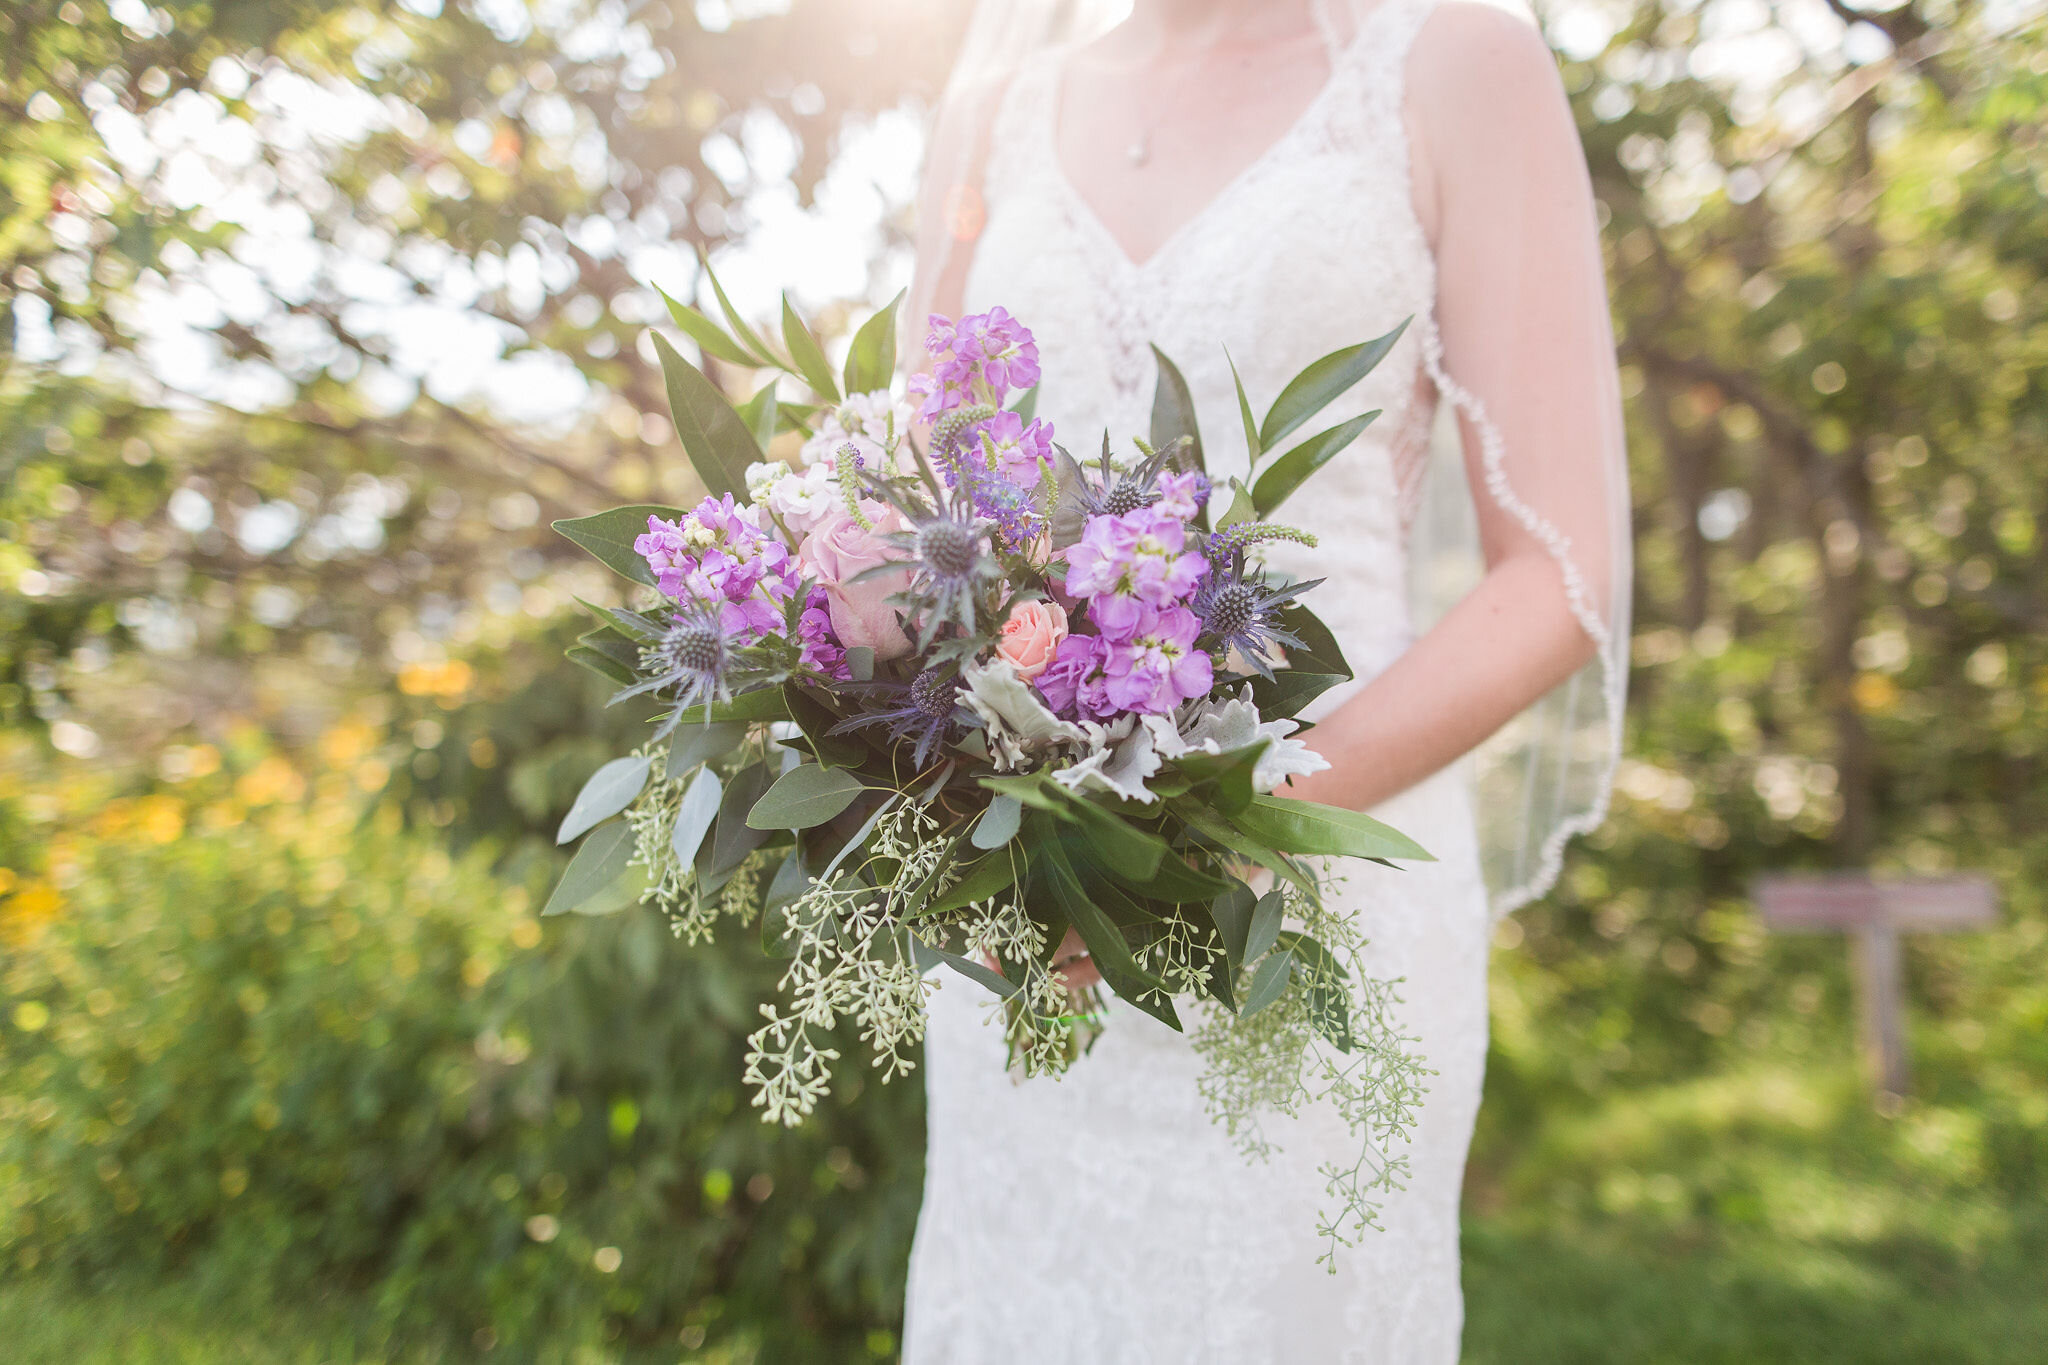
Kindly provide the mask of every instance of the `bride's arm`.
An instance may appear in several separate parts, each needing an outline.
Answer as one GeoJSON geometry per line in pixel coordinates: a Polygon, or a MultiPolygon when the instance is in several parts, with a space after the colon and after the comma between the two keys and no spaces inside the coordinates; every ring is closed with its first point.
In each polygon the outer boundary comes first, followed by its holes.
{"type": "MultiPolygon", "coordinates": [[[[1567,537],[1590,604],[1607,602],[1611,531],[1608,480],[1622,437],[1617,378],[1591,189],[1578,137],[1551,54],[1530,25],[1485,5],[1442,5],[1419,36],[1408,60],[1408,106],[1416,204],[1438,258],[1438,315],[1448,376],[1479,399],[1502,436],[1513,493],[1567,537]]],[[[1305,738],[1333,766],[1290,787],[1297,796],[1354,808],[1367,808],[1433,774],[1465,753],[1590,659],[1595,643],[1570,610],[1559,563],[1536,535],[1489,491],[1480,430],[1461,412],[1461,430],[1488,571],[1479,585],[1411,648],[1305,738]]]]}

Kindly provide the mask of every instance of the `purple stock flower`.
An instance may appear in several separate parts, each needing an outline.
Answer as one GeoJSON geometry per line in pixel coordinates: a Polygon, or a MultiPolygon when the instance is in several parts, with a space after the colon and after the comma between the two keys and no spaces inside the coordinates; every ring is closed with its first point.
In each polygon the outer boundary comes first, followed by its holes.
{"type": "Polygon", "coordinates": [[[1127,639],[1106,643],[1103,660],[1106,698],[1118,709],[1150,714],[1168,714],[1184,701],[1206,694],[1213,683],[1213,664],[1208,654],[1194,647],[1202,625],[1192,612],[1178,604],[1161,610],[1144,609],[1138,626],[1127,639]]]}
{"type": "Polygon", "coordinates": [[[648,531],[636,538],[634,547],[655,574],[659,591],[681,603],[718,604],[727,629],[744,640],[781,631],[784,619],[773,603],[793,597],[799,582],[799,568],[785,544],[757,527],[753,508],[737,506],[731,493],[719,498],[708,497],[676,522],[649,515],[648,531]]]}
{"type": "Polygon", "coordinates": [[[1069,634],[1060,644],[1052,663],[1033,682],[1053,711],[1063,716],[1096,719],[1107,718],[1117,709],[1107,696],[1106,679],[1102,667],[1108,648],[1100,636],[1069,634]]]}
{"type": "Polygon", "coordinates": [[[1088,518],[1081,539],[1067,549],[1067,592],[1090,599],[1090,615],[1106,638],[1125,639],[1142,624],[1144,610],[1164,608],[1182,602],[1195,591],[1208,567],[1203,555],[1186,548],[1186,525],[1179,519],[1151,506],[1117,516],[1099,515],[1088,518]]]}
{"type": "Polygon", "coordinates": [[[912,376],[910,394],[922,400],[921,416],[928,424],[946,412],[976,400],[1000,405],[1008,393],[1033,387],[1040,379],[1038,352],[1033,334],[1000,306],[985,313],[965,316],[956,323],[938,314],[929,315],[926,347],[933,360],[931,373],[912,376]]]}
{"type": "Polygon", "coordinates": [[[1158,511],[1185,521],[1192,520],[1207,502],[1212,490],[1212,483],[1201,471],[1190,471],[1161,476],[1157,482],[1158,500],[1152,506],[1158,511]]]}
{"type": "Polygon", "coordinates": [[[1052,462],[1052,426],[1043,420],[1034,420],[1027,425],[1019,413],[1005,410],[998,413],[980,427],[986,438],[985,450],[992,451],[996,472],[1013,485],[1028,490],[1035,489],[1052,462]]]}
{"type": "Polygon", "coordinates": [[[829,610],[829,596],[822,586],[813,585],[806,598],[805,606],[798,623],[798,636],[801,647],[801,665],[844,682],[852,677],[845,660],[845,651],[832,627],[829,610]]]}

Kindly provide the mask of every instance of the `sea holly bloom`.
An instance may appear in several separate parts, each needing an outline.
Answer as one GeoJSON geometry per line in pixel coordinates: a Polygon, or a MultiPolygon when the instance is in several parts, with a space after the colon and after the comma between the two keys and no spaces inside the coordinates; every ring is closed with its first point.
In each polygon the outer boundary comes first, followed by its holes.
{"type": "Polygon", "coordinates": [[[885,729],[891,741],[914,744],[913,763],[921,769],[930,759],[932,753],[948,736],[960,719],[961,684],[958,678],[940,670],[926,668],[907,684],[890,680],[878,680],[843,690],[860,695],[873,707],[834,725],[829,733],[838,734],[876,727],[885,729]]]}
{"type": "Polygon", "coordinates": [[[1295,599],[1325,581],[1319,578],[1274,588],[1262,574],[1247,571],[1241,553],[1228,564],[1216,567],[1190,602],[1215,655],[1226,660],[1236,655],[1264,677],[1272,678],[1272,664],[1281,658],[1285,649],[1303,647],[1303,641],[1281,623],[1281,611],[1295,599]]]}
{"type": "Polygon", "coordinates": [[[1195,648],[1201,622],[1187,608],[1176,605],[1160,610],[1146,609],[1138,626],[1126,640],[1106,642],[1103,659],[1104,689],[1108,700],[1118,709],[1147,714],[1166,714],[1189,699],[1205,695],[1213,684],[1213,662],[1207,654],[1195,648]]]}
{"type": "Polygon", "coordinates": [[[708,715],[712,702],[729,700],[731,675],[735,664],[733,640],[719,607],[708,603],[688,603],[675,617],[659,639],[643,647],[641,654],[642,672],[649,675],[644,681],[613,696],[610,705],[639,694],[670,692],[676,706],[663,730],[667,730],[690,709],[702,703],[708,715]]]}
{"type": "Polygon", "coordinates": [[[1196,589],[1209,566],[1201,554],[1187,548],[1187,529],[1184,521],[1151,507],[1142,507],[1122,515],[1095,515],[1086,522],[1081,539],[1065,551],[1068,568],[1065,586],[1069,594],[1090,599],[1090,614],[1106,638],[1124,639],[1137,628],[1144,610],[1162,608],[1186,600],[1196,589]]]}

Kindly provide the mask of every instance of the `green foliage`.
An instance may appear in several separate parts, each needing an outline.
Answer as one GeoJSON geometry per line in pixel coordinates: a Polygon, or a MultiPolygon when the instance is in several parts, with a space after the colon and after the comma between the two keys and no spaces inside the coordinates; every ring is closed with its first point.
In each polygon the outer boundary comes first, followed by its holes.
{"type": "Polygon", "coordinates": [[[348,807],[317,804],[161,845],[131,837],[91,841],[63,917],[8,955],[0,1030],[0,1257],[90,1275],[233,1266],[279,1293],[314,1285],[346,1287],[393,1343],[460,1344],[485,1335],[524,1358],[568,1360],[577,1345],[674,1343],[681,1332],[761,1351],[763,1359],[857,1358],[873,1324],[893,1321],[917,1190],[916,1087],[872,1093],[797,1135],[765,1129],[739,1097],[737,1044],[771,972],[750,943],[735,953],[682,952],[655,916],[636,913],[541,937],[525,889],[494,878],[484,848],[458,859],[383,816],[356,823],[348,807]]]}

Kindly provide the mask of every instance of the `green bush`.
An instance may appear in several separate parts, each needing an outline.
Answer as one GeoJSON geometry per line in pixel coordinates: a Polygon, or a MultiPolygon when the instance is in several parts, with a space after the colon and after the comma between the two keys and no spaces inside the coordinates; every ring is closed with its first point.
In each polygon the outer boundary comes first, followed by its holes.
{"type": "Polygon", "coordinates": [[[920,1089],[911,1083],[835,1106],[796,1134],[766,1129],[743,1100],[739,1056],[768,964],[743,934],[730,952],[684,954],[652,914],[540,926],[528,910],[553,864],[539,860],[511,883],[492,873],[485,846],[452,860],[433,836],[401,832],[396,819],[354,821],[346,804],[318,801],[164,844],[116,827],[64,838],[73,867],[62,911],[13,945],[0,984],[0,1253],[16,1264],[96,1277],[195,1266],[247,1277],[284,1295],[317,1286],[348,1291],[393,1345],[501,1344],[522,1358],[570,1358],[577,1346],[729,1345],[743,1357],[852,1359],[892,1351],[905,1257],[921,1180],[920,1089]]]}

